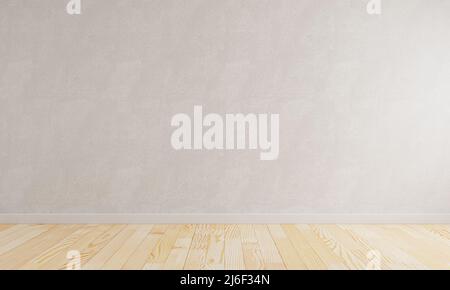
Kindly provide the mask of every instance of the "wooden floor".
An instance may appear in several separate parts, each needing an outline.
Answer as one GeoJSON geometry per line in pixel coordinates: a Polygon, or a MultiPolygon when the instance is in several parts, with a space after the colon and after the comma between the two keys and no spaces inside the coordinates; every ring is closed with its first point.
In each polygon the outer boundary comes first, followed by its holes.
{"type": "Polygon", "coordinates": [[[72,265],[75,257],[83,269],[381,269],[450,269],[450,225],[237,225],[0,225],[0,269],[66,269],[68,264],[72,265]]]}

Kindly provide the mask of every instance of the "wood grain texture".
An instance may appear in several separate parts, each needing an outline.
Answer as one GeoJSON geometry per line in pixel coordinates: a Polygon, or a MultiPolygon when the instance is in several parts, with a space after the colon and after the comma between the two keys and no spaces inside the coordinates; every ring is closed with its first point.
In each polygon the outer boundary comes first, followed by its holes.
{"type": "Polygon", "coordinates": [[[159,239],[154,248],[150,251],[150,255],[148,255],[146,262],[145,260],[144,268],[149,270],[154,269],[163,269],[165,263],[169,256],[171,251],[175,245],[176,239],[181,228],[181,225],[168,225],[165,231],[160,240],[159,239]]]}
{"type": "Polygon", "coordinates": [[[41,225],[37,225],[35,226],[31,226],[20,229],[15,231],[4,237],[0,242],[1,243],[0,250],[0,255],[5,253],[12,249],[13,249],[30,240],[33,238],[38,236],[49,229],[48,227],[41,225]]]}
{"type": "Polygon", "coordinates": [[[284,225],[283,228],[286,233],[293,244],[297,252],[306,265],[307,269],[314,270],[320,270],[327,269],[327,265],[324,263],[316,252],[307,241],[306,239],[296,227],[295,225],[284,225]]]}
{"type": "Polygon", "coordinates": [[[258,242],[260,244],[261,252],[263,258],[264,264],[264,269],[273,269],[278,270],[285,269],[285,265],[277,247],[276,247],[275,243],[272,238],[266,225],[255,225],[255,231],[258,242]]]}
{"type": "Polygon", "coordinates": [[[13,226],[14,225],[4,224],[0,224],[0,233],[5,230],[13,226]]]}
{"type": "Polygon", "coordinates": [[[225,252],[226,248],[225,249],[226,229],[227,227],[223,225],[211,225],[208,237],[208,247],[206,255],[206,268],[213,270],[223,270],[225,265],[225,260],[224,260],[227,255],[225,252]]]}
{"type": "Polygon", "coordinates": [[[163,268],[169,270],[180,270],[184,269],[185,263],[188,255],[195,229],[195,225],[182,225],[177,238],[173,247],[165,263],[164,264],[163,268]]]}
{"type": "Polygon", "coordinates": [[[189,251],[186,261],[185,267],[184,268],[188,270],[197,269],[203,270],[207,269],[207,264],[206,260],[209,240],[209,233],[211,230],[211,225],[196,225],[195,231],[189,251]]]}
{"type": "Polygon", "coordinates": [[[245,266],[242,245],[240,235],[239,227],[236,225],[226,225],[225,228],[225,245],[224,262],[225,269],[230,270],[232,269],[237,270],[241,270],[245,269],[245,266]]]}
{"type": "Polygon", "coordinates": [[[298,270],[302,270],[307,269],[306,264],[302,260],[286,233],[280,225],[269,225],[268,228],[278,250],[287,269],[298,270]]]}
{"type": "Polygon", "coordinates": [[[87,234],[92,230],[97,227],[94,225],[80,227],[78,230],[77,230],[60,241],[51,247],[48,248],[39,255],[21,266],[21,269],[31,269],[52,268],[51,262],[62,259],[66,259],[66,253],[71,250],[76,248],[75,243],[80,239],[87,234]]]}
{"type": "Polygon", "coordinates": [[[0,256],[0,269],[18,269],[25,264],[41,254],[80,228],[80,225],[68,225],[60,226],[46,225],[48,230],[38,236],[33,238],[17,247],[1,255],[0,256]]]}
{"type": "Polygon", "coordinates": [[[450,227],[446,225],[250,225],[0,225],[0,269],[66,269],[68,263],[67,252],[76,251],[80,253],[81,269],[276,269],[450,269],[450,227]]]}
{"type": "Polygon", "coordinates": [[[154,255],[154,251],[155,247],[159,244],[165,233],[168,227],[167,225],[155,225],[147,236],[142,242],[136,249],[123,266],[122,269],[131,270],[138,270],[143,269],[147,261],[149,261],[153,258],[150,256],[154,255]]]}
{"type": "Polygon", "coordinates": [[[243,249],[244,262],[246,269],[255,270],[260,270],[264,269],[264,263],[262,255],[260,246],[256,236],[255,230],[253,225],[239,225],[239,228],[241,236],[241,241],[243,249]]]}
{"type": "Polygon", "coordinates": [[[149,225],[142,225],[144,226],[137,227],[134,232],[124,243],[108,261],[103,265],[102,269],[121,269],[128,259],[150,232],[153,226],[149,225]]]}

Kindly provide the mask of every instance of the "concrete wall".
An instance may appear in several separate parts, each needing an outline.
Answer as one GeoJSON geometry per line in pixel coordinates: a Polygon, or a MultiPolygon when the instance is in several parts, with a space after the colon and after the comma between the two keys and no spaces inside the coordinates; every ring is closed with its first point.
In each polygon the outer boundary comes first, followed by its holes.
{"type": "Polygon", "coordinates": [[[0,213],[173,213],[352,214],[449,214],[450,207],[450,2],[446,0],[382,0],[382,15],[367,15],[365,0],[128,0],[82,0],[82,15],[67,15],[65,0],[1,0],[0,5],[0,213]],[[170,144],[172,115],[179,113],[192,114],[194,105],[201,105],[206,113],[280,113],[280,153],[277,161],[260,161],[258,152],[253,150],[205,151],[175,151],[170,144]]]}

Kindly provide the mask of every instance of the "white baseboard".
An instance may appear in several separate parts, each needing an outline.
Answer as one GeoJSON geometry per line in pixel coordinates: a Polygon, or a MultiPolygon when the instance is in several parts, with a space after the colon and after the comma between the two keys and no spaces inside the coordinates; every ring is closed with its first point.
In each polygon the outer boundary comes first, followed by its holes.
{"type": "Polygon", "coordinates": [[[392,224],[396,223],[405,224],[430,224],[434,223],[443,224],[450,224],[450,214],[0,214],[0,224],[17,224],[21,223],[32,224],[41,224],[45,223],[54,224],[84,224],[88,223],[97,224],[203,224],[292,224],[392,224]]]}

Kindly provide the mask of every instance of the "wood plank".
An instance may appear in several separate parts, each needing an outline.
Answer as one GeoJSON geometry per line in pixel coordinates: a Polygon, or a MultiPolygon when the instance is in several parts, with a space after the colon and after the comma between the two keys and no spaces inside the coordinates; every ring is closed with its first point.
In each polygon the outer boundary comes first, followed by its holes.
{"type": "Polygon", "coordinates": [[[442,254],[440,255],[450,261],[450,252],[447,250],[450,246],[450,241],[446,235],[446,234],[450,234],[446,231],[439,231],[439,232],[431,230],[422,225],[406,225],[401,227],[417,240],[423,243],[431,243],[433,248],[440,251],[442,254]]]}
{"type": "Polygon", "coordinates": [[[341,226],[348,231],[354,233],[353,236],[359,236],[366,240],[370,247],[376,251],[378,250],[383,257],[384,261],[381,266],[382,269],[401,270],[411,269],[412,270],[425,270],[429,268],[414,257],[405,252],[402,248],[396,246],[391,237],[382,235],[372,230],[378,226],[368,225],[353,225],[349,226],[341,226]]]}
{"type": "Polygon", "coordinates": [[[76,225],[69,225],[59,226],[47,225],[49,228],[49,230],[38,236],[33,238],[25,243],[17,247],[13,250],[6,253],[0,256],[0,269],[19,269],[23,265],[33,258],[37,256],[50,247],[56,244],[67,236],[78,230],[80,226],[76,225]]]}
{"type": "Polygon", "coordinates": [[[51,229],[47,226],[41,225],[32,225],[32,226],[15,231],[4,237],[0,242],[0,255],[12,250],[30,240],[51,229]]]}
{"type": "Polygon", "coordinates": [[[267,225],[255,225],[255,233],[259,243],[264,263],[264,269],[270,270],[274,270],[285,269],[286,267],[271,236],[267,227],[267,225]]]}
{"type": "Polygon", "coordinates": [[[127,225],[109,241],[107,242],[105,246],[96,253],[87,263],[83,264],[83,269],[101,269],[107,262],[120,248],[125,242],[136,230],[140,226],[136,225],[127,225]]]}
{"type": "Polygon", "coordinates": [[[103,265],[102,269],[109,269],[114,270],[121,269],[125,264],[128,259],[143,241],[147,236],[150,232],[153,226],[151,225],[141,225],[135,231],[126,241],[114,255],[103,265]]]}
{"type": "Polygon", "coordinates": [[[208,248],[206,254],[206,269],[215,270],[223,270],[225,266],[224,256],[225,252],[225,225],[211,225],[208,229],[208,248]]]}
{"type": "Polygon", "coordinates": [[[185,269],[188,270],[194,269],[203,270],[207,269],[206,257],[207,253],[209,238],[208,233],[209,225],[196,225],[195,232],[187,258],[185,266],[185,269]]]}
{"type": "Polygon", "coordinates": [[[96,227],[96,225],[88,225],[86,226],[80,226],[78,230],[69,235],[54,245],[48,248],[40,254],[23,265],[22,264],[21,269],[27,269],[32,270],[45,268],[45,264],[49,262],[53,259],[58,256],[62,256],[65,258],[67,252],[72,249],[72,245],[84,235],[96,227]]]}
{"type": "MultiPolygon", "coordinates": [[[[80,246],[81,252],[81,268],[83,269],[84,265],[106,246],[109,242],[125,228],[125,225],[111,225],[91,242],[88,237],[87,243],[80,246]]],[[[63,264],[66,265],[66,263],[63,264]]]]}
{"type": "Polygon", "coordinates": [[[313,270],[321,270],[328,269],[326,265],[321,259],[304,237],[302,236],[300,232],[295,225],[282,225],[283,229],[296,250],[298,254],[308,269],[313,270]]]}
{"type": "MultiPolygon", "coordinates": [[[[313,228],[317,234],[328,240],[335,254],[341,257],[345,264],[350,269],[358,269],[363,270],[368,267],[370,260],[369,254],[377,250],[370,247],[362,238],[352,235],[352,233],[343,228],[342,228],[337,225],[318,225],[313,227],[313,228]]],[[[386,262],[382,261],[382,266],[384,266],[386,262]]]]}
{"type": "Polygon", "coordinates": [[[243,225],[239,225],[241,241],[243,252],[244,261],[246,269],[251,270],[264,270],[264,262],[261,251],[254,229],[254,225],[243,225]]]}
{"type": "MultiPolygon", "coordinates": [[[[72,245],[73,246],[67,250],[70,251],[74,250],[80,252],[80,265],[83,269],[83,264],[87,259],[87,249],[93,249],[92,245],[99,245],[95,242],[107,235],[109,230],[111,230],[113,226],[111,225],[98,225],[94,227],[90,227],[90,230],[72,245]]],[[[68,265],[70,261],[67,257],[68,252],[60,253],[41,267],[43,269],[58,269],[63,270],[67,269],[68,265]]]]}
{"type": "Polygon", "coordinates": [[[432,269],[448,269],[448,265],[449,259],[447,253],[449,252],[447,248],[438,247],[434,240],[435,239],[426,238],[415,232],[405,226],[394,225],[382,226],[376,229],[378,232],[382,231],[384,235],[393,237],[395,243],[406,252],[415,257],[419,261],[432,269]]]}
{"type": "Polygon", "coordinates": [[[15,225],[7,224],[0,224],[0,233],[5,230],[15,225]]]}
{"type": "Polygon", "coordinates": [[[29,228],[34,226],[36,225],[19,224],[21,225],[14,225],[7,228],[6,228],[0,232],[0,244],[4,244],[3,240],[8,236],[13,233],[19,231],[23,229],[29,228]]]}
{"type": "Polygon", "coordinates": [[[151,254],[153,250],[164,235],[164,234],[168,227],[168,225],[154,225],[151,231],[129,258],[122,268],[130,270],[139,270],[144,268],[146,262],[151,254]]]}
{"type": "Polygon", "coordinates": [[[224,260],[225,264],[224,266],[226,270],[241,270],[245,269],[245,264],[239,227],[236,225],[227,225],[225,228],[225,258],[224,260]]]}
{"type": "Polygon", "coordinates": [[[341,270],[348,269],[343,259],[333,251],[335,248],[335,244],[324,236],[320,234],[320,231],[313,231],[313,228],[309,225],[296,225],[296,227],[300,232],[300,234],[304,237],[305,241],[309,244],[314,251],[327,266],[327,269],[334,270],[341,270]]]}
{"type": "Polygon", "coordinates": [[[424,229],[425,229],[438,236],[442,239],[450,243],[450,228],[444,225],[423,225],[424,229]]]}
{"type": "Polygon", "coordinates": [[[149,270],[154,269],[162,269],[170,253],[175,242],[181,227],[180,225],[168,225],[167,229],[161,239],[157,241],[156,246],[152,249],[145,262],[144,268],[149,270]]]}
{"type": "Polygon", "coordinates": [[[281,227],[281,225],[268,225],[269,230],[271,235],[287,269],[292,270],[300,270],[307,269],[306,265],[302,261],[302,260],[284,231],[281,227]]]}
{"type": "Polygon", "coordinates": [[[165,263],[163,268],[169,270],[181,270],[184,268],[194,233],[195,233],[195,225],[182,225],[175,243],[165,263]]]}

